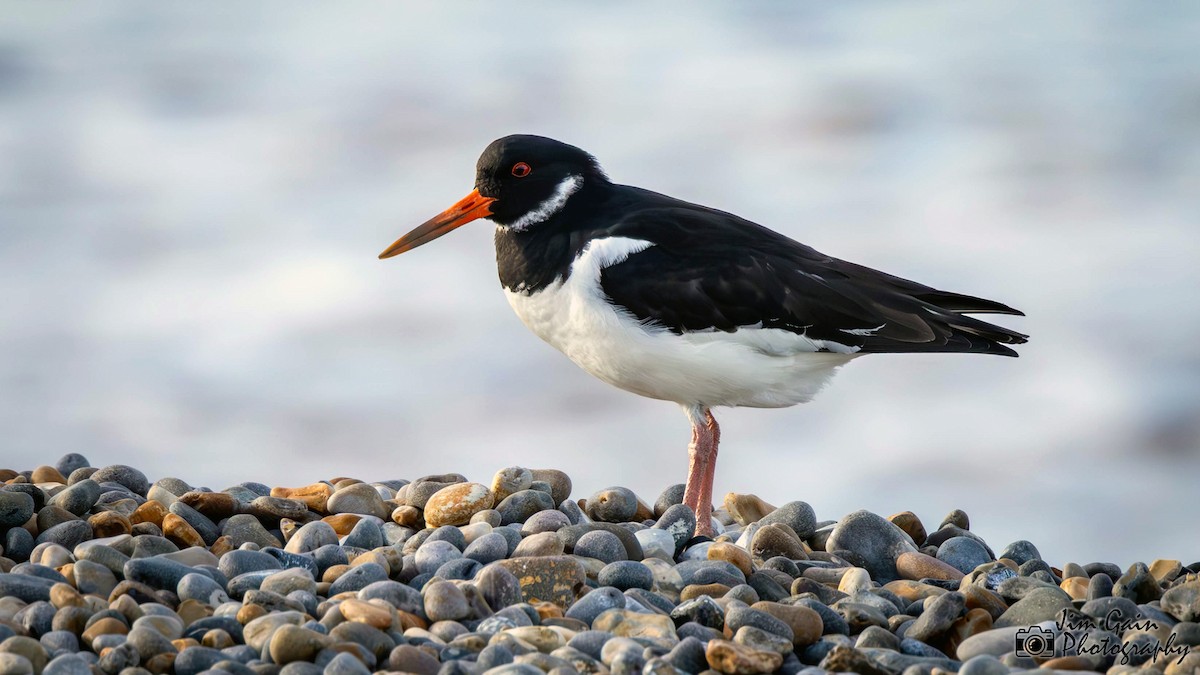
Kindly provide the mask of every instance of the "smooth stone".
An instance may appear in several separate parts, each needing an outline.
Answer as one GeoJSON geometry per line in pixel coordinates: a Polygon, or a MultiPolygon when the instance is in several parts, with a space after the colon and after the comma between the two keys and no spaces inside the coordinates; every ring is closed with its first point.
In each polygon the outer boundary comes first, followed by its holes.
{"type": "MultiPolygon", "coordinates": [[[[88,660],[80,654],[74,653],[64,653],[50,660],[42,671],[42,675],[92,675],[92,671],[88,660]]],[[[0,662],[0,672],[10,672],[4,665],[0,662]]],[[[19,671],[11,671],[15,674],[19,671]]]]}
{"type": "Polygon", "coordinates": [[[771,673],[779,669],[783,662],[783,658],[779,653],[750,647],[729,640],[717,639],[708,642],[705,647],[705,657],[708,665],[718,672],[730,675],[750,675],[756,673],[771,673]]]}
{"type": "Polygon", "coordinates": [[[495,502],[495,498],[491,489],[481,483],[455,483],[442,488],[429,497],[424,508],[424,516],[427,527],[435,528],[446,525],[463,525],[469,523],[472,516],[482,510],[491,509],[495,502]]]}
{"type": "Polygon", "coordinates": [[[962,580],[964,574],[960,569],[940,559],[918,552],[904,552],[899,555],[896,560],[897,571],[902,578],[910,580],[933,579],[952,581],[962,580]]]}
{"type": "Polygon", "coordinates": [[[157,630],[149,627],[135,625],[126,636],[126,644],[134,646],[139,653],[141,662],[146,662],[152,657],[159,654],[175,654],[178,650],[169,639],[157,630]]]}
{"type": "Polygon", "coordinates": [[[36,544],[34,537],[29,531],[21,527],[13,527],[4,534],[3,547],[4,554],[11,560],[19,560],[28,559],[32,552],[36,544]]]}
{"type": "Polygon", "coordinates": [[[1041,560],[1041,555],[1037,548],[1030,542],[1026,540],[1019,540],[1011,543],[1001,551],[999,558],[1013,560],[1019,566],[1031,560],[1041,560]]]}
{"type": "Polygon", "coordinates": [[[502,500],[508,496],[522,490],[529,489],[533,481],[533,474],[529,469],[514,466],[498,470],[492,480],[491,489],[496,501],[502,500]]]}
{"type": "Polygon", "coordinates": [[[1052,586],[1032,589],[1024,597],[1013,604],[993,623],[996,628],[1033,625],[1048,620],[1053,620],[1061,609],[1072,606],[1071,597],[1059,588],[1052,586]]]}
{"type": "Polygon", "coordinates": [[[310,553],[325,545],[335,545],[339,543],[337,534],[329,524],[319,520],[302,525],[291,537],[284,548],[287,553],[310,553]]]}
{"type": "Polygon", "coordinates": [[[222,651],[201,646],[187,648],[180,652],[173,662],[174,672],[178,675],[196,675],[211,670],[220,662],[229,659],[222,651]]]}
{"type": "MultiPolygon", "coordinates": [[[[388,670],[423,675],[437,675],[440,665],[436,657],[412,645],[403,644],[394,648],[390,653],[387,660],[388,670]]],[[[509,657],[511,663],[511,653],[509,657]]]]}
{"type": "Polygon", "coordinates": [[[327,513],[327,501],[334,491],[333,487],[327,483],[319,482],[305,486],[295,488],[275,487],[270,489],[267,496],[276,497],[300,502],[313,511],[319,513],[327,513]]]}
{"type": "Polygon", "coordinates": [[[553,533],[563,528],[573,524],[567,514],[557,509],[551,509],[537,512],[529,517],[524,523],[521,528],[522,535],[528,536],[540,533],[553,533]]]}
{"type": "Polygon", "coordinates": [[[786,525],[792,529],[799,538],[804,539],[812,535],[816,528],[817,521],[812,507],[807,503],[800,501],[791,501],[780,506],[766,515],[758,521],[763,526],[775,523],[786,525]]]}
{"type": "Polygon", "coordinates": [[[329,586],[329,595],[333,596],[345,592],[357,592],[372,583],[388,579],[388,570],[376,563],[368,563],[352,567],[329,586]]]}
{"type": "Polygon", "coordinates": [[[695,515],[691,508],[682,504],[674,504],[666,509],[652,528],[668,531],[675,541],[675,549],[677,553],[682,550],[684,545],[694,537],[697,524],[695,515]]]}
{"type": "Polygon", "coordinates": [[[889,521],[896,525],[907,534],[916,545],[921,545],[927,540],[927,532],[920,518],[910,511],[904,511],[888,517],[889,521]]]}
{"type": "Polygon", "coordinates": [[[887,520],[868,511],[862,510],[848,515],[835,526],[826,543],[826,551],[847,550],[859,556],[873,579],[884,584],[897,578],[896,559],[901,553],[918,551],[912,541],[904,531],[887,520]]]}
{"type": "Polygon", "coordinates": [[[69,550],[74,548],[81,543],[92,538],[93,534],[92,528],[86,521],[78,520],[73,520],[57,524],[40,533],[35,540],[37,544],[49,542],[57,544],[69,550]]]}
{"type": "MultiPolygon", "coordinates": [[[[205,545],[211,545],[221,535],[221,531],[211,519],[182,501],[182,499],[169,507],[169,512],[184,519],[201,537],[205,545]]],[[[166,530],[167,519],[164,515],[164,533],[166,530]]]]}
{"type": "Polygon", "coordinates": [[[184,577],[194,572],[192,568],[177,562],[157,556],[145,558],[135,558],[130,560],[125,564],[123,572],[126,580],[142,583],[156,589],[174,591],[184,577]]]}
{"type": "Polygon", "coordinates": [[[355,524],[342,542],[344,546],[360,548],[368,550],[374,549],[385,545],[385,539],[383,531],[379,523],[372,519],[363,518],[355,524]]]}
{"type": "MultiPolygon", "coordinates": [[[[509,606],[522,602],[524,597],[520,581],[515,574],[502,564],[493,563],[486,566],[477,573],[474,581],[475,585],[489,606],[497,611],[509,606]]],[[[567,607],[574,598],[574,594],[567,589],[561,589],[562,596],[566,597],[569,592],[570,599],[560,606],[567,607]]],[[[531,596],[535,593],[545,593],[544,588],[531,591],[531,596]]],[[[575,564],[579,574],[583,574],[582,568],[575,564]]],[[[529,582],[534,583],[531,578],[529,582]]],[[[517,570],[521,572],[526,570],[517,570]]]]}
{"type": "Polygon", "coordinates": [[[802,541],[789,527],[779,523],[768,523],[760,526],[751,537],[750,551],[754,556],[765,560],[776,557],[781,557],[791,560],[806,560],[810,557],[802,541]]]}
{"type": "Polygon", "coordinates": [[[627,559],[627,553],[625,547],[616,534],[603,530],[593,530],[579,537],[574,546],[573,551],[575,555],[593,558],[609,563],[627,559]]]}
{"type": "Polygon", "coordinates": [[[296,591],[302,591],[316,595],[317,586],[312,570],[297,567],[285,569],[271,574],[265,578],[259,588],[265,591],[276,593],[285,596],[296,591]]]}
{"type": "MultiPolygon", "coordinates": [[[[102,493],[102,489],[96,480],[88,478],[66,488],[50,499],[49,503],[65,509],[77,516],[83,516],[96,505],[102,493]]],[[[2,506],[0,506],[0,526],[2,526],[4,519],[2,506]]],[[[18,493],[8,493],[0,492],[0,505],[3,504],[4,495],[18,493]]],[[[24,523],[27,518],[18,524],[24,523]]]]}
{"type": "MultiPolygon", "coordinates": [[[[481,577],[494,565],[502,567],[511,573],[519,582],[523,599],[528,602],[541,601],[551,602],[563,608],[569,607],[575,601],[575,589],[587,581],[583,566],[572,556],[552,556],[550,557],[509,559],[496,562],[480,571],[481,577]]],[[[489,605],[496,607],[489,599],[489,605]]]]}
{"type": "Polygon", "coordinates": [[[652,640],[668,646],[674,645],[678,640],[674,623],[669,617],[657,614],[642,614],[624,609],[614,608],[603,612],[592,622],[592,629],[609,632],[618,637],[641,638],[652,640]]]}
{"type": "Polygon", "coordinates": [[[481,536],[467,546],[461,555],[485,565],[492,562],[506,558],[509,551],[507,539],[501,534],[497,532],[490,532],[481,536]]]}
{"type": "Polygon", "coordinates": [[[534,514],[540,511],[557,508],[553,498],[549,493],[528,489],[511,494],[493,507],[501,514],[501,524],[522,523],[534,514]]]}
{"type": "Polygon", "coordinates": [[[760,609],[755,609],[745,606],[732,606],[726,610],[725,622],[727,629],[735,632],[743,626],[752,626],[792,641],[796,636],[789,625],[772,614],[760,609]]]}
{"type": "Polygon", "coordinates": [[[588,523],[586,524],[574,525],[560,529],[557,533],[563,540],[567,550],[571,551],[585,534],[596,531],[603,531],[615,535],[621,542],[625,550],[623,559],[639,561],[643,559],[644,555],[636,538],[629,528],[620,525],[609,523],[588,523]]]}
{"type": "Polygon", "coordinates": [[[98,483],[113,482],[120,484],[136,494],[146,497],[150,484],[144,473],[132,467],[124,465],[111,465],[102,468],[92,474],[91,479],[98,483]]]}
{"type": "Polygon", "coordinates": [[[15,653],[0,652],[0,671],[8,675],[34,675],[35,671],[33,663],[23,655],[15,653]]]}
{"type": "Polygon", "coordinates": [[[654,582],[654,576],[650,569],[640,562],[628,561],[615,561],[604,566],[600,571],[597,577],[597,582],[602,586],[611,586],[623,591],[636,588],[652,590],[654,582]]]}
{"type": "Polygon", "coordinates": [[[540,532],[526,537],[519,543],[513,553],[511,557],[545,556],[562,555],[565,549],[564,542],[553,532],[540,532]]]}
{"type": "Polygon", "coordinates": [[[573,619],[578,619],[586,624],[591,625],[599,615],[610,609],[624,609],[626,605],[626,597],[616,588],[602,586],[588,592],[580,598],[566,610],[566,616],[573,619]]]}
{"type": "Polygon", "coordinates": [[[297,520],[307,519],[310,513],[305,502],[293,499],[269,496],[256,496],[244,508],[248,513],[261,519],[280,520],[284,519],[297,520]]]}
{"type": "Polygon", "coordinates": [[[965,613],[966,605],[965,597],[960,592],[951,592],[929,598],[925,603],[925,609],[917,619],[910,625],[905,633],[905,637],[927,643],[948,631],[957,619],[965,613]]]}
{"type": "Polygon", "coordinates": [[[452,543],[444,540],[428,540],[416,550],[415,559],[417,570],[421,573],[432,573],[449,561],[463,557],[462,551],[452,543]]]}
{"type": "Polygon", "coordinates": [[[182,547],[205,546],[206,542],[201,534],[184,518],[174,513],[169,513],[164,516],[162,527],[163,536],[177,545],[182,547]]]}
{"type": "Polygon", "coordinates": [[[471,611],[465,593],[450,581],[435,580],[425,586],[422,591],[425,613],[431,621],[456,621],[470,617],[471,611]]]}
{"type": "Polygon", "coordinates": [[[559,505],[569,498],[573,485],[569,475],[558,469],[532,469],[531,471],[534,482],[545,482],[550,488],[550,493],[555,506],[559,505]]]}
{"type": "Polygon", "coordinates": [[[1160,600],[1160,605],[1163,610],[1180,621],[1193,622],[1200,621],[1200,581],[1191,581],[1176,585],[1164,592],[1160,600]]]}
{"type": "Polygon", "coordinates": [[[354,655],[348,652],[341,652],[332,658],[325,666],[322,675],[371,675],[371,670],[358,658],[354,655]]]}
{"type": "Polygon", "coordinates": [[[73,571],[76,586],[80,593],[95,595],[107,598],[118,582],[115,575],[109,568],[89,560],[78,560],[74,565],[73,571]]]}
{"type": "Polygon", "coordinates": [[[587,499],[585,511],[588,517],[595,521],[614,523],[628,522],[632,520],[638,508],[636,495],[629,488],[619,487],[611,487],[596,492],[587,499]]]}
{"type": "Polygon", "coordinates": [[[223,586],[204,574],[196,573],[191,573],[184,576],[179,582],[175,591],[181,600],[192,599],[207,605],[216,606],[231,601],[223,586]]]}
{"type": "Polygon", "coordinates": [[[286,664],[295,661],[311,661],[323,648],[332,642],[329,637],[315,631],[304,628],[298,625],[283,625],[273,632],[269,641],[268,653],[275,664],[286,664]]]}
{"type": "Polygon", "coordinates": [[[937,559],[951,566],[964,574],[970,572],[979,566],[991,561],[990,556],[983,546],[973,539],[966,537],[952,537],[938,547],[937,559]]]}
{"type": "Polygon", "coordinates": [[[633,533],[642,549],[645,558],[657,558],[673,564],[676,547],[674,538],[667,530],[649,528],[633,533]]]}

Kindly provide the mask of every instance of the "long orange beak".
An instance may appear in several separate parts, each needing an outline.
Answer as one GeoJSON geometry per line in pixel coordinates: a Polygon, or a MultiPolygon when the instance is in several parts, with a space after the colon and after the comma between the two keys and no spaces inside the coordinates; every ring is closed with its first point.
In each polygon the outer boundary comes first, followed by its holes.
{"type": "Polygon", "coordinates": [[[403,236],[381,253],[378,257],[384,259],[395,256],[434,240],[471,221],[493,215],[490,206],[496,198],[484,197],[476,190],[471,191],[468,195],[445,211],[424,223],[403,236]]]}

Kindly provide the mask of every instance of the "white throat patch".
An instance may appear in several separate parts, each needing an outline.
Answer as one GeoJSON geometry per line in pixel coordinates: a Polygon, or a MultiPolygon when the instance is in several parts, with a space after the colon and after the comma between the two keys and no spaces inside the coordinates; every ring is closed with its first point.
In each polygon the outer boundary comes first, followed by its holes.
{"type": "Polygon", "coordinates": [[[557,185],[553,194],[534,209],[522,216],[511,224],[509,228],[516,231],[522,231],[549,218],[563,208],[570,196],[579,190],[583,183],[583,177],[579,175],[570,175],[564,179],[557,185]]]}

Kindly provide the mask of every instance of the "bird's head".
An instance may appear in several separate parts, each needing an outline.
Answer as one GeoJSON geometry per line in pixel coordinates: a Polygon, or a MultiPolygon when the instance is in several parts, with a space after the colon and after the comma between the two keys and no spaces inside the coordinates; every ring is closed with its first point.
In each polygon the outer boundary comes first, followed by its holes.
{"type": "Polygon", "coordinates": [[[528,230],[549,219],[564,208],[571,197],[588,185],[607,184],[607,179],[594,158],[579,148],[548,138],[530,135],[512,135],[494,141],[484,151],[477,162],[475,189],[453,206],[404,235],[379,255],[380,259],[391,257],[425,244],[473,220],[486,217],[502,227],[518,231],[528,230]]]}

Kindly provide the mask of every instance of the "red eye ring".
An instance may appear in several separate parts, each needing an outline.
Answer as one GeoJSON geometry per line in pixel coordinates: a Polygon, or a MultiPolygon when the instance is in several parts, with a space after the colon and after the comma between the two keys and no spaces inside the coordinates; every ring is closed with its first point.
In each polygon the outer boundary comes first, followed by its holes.
{"type": "Polygon", "coordinates": [[[528,164],[524,162],[519,162],[513,166],[511,170],[512,175],[518,178],[522,178],[528,176],[532,170],[528,164]]]}

